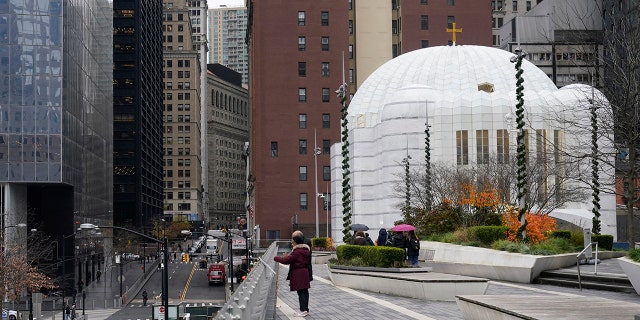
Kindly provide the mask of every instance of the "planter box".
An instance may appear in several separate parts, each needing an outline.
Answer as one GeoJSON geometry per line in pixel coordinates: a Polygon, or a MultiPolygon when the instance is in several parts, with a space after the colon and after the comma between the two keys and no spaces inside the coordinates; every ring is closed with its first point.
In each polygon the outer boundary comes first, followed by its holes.
{"type": "MultiPolygon", "coordinates": [[[[538,277],[542,271],[563,268],[577,264],[576,253],[563,254],[547,256],[514,253],[484,248],[457,245],[439,242],[421,241],[421,257],[428,252],[433,255],[432,261],[427,261],[427,265],[432,267],[434,272],[448,273],[523,283],[532,283],[534,279],[538,277]]],[[[621,253],[605,251],[598,253],[598,259],[606,259],[621,253]]]]}
{"type": "Polygon", "coordinates": [[[640,263],[626,257],[622,257],[617,259],[619,263],[623,270],[626,274],[637,294],[640,294],[640,263]]]}

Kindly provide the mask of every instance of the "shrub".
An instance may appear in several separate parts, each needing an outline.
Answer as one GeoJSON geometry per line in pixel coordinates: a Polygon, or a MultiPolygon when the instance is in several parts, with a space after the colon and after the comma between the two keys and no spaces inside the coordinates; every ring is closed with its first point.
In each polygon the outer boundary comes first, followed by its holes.
{"type": "Polygon", "coordinates": [[[398,262],[402,263],[405,259],[405,251],[402,249],[394,247],[380,246],[370,246],[348,245],[342,245],[338,247],[336,252],[339,264],[351,265],[353,264],[348,264],[348,261],[353,261],[354,258],[358,258],[362,260],[363,266],[380,267],[389,267],[393,266],[398,262]]]}
{"type": "Polygon", "coordinates": [[[550,237],[553,238],[561,238],[569,240],[571,239],[571,231],[569,230],[554,230],[556,231],[552,231],[550,237]]]}
{"type": "Polygon", "coordinates": [[[598,235],[596,234],[592,234],[592,242],[597,242],[599,247],[603,249],[604,250],[612,250],[613,244],[613,236],[611,235],[602,234],[598,235]]]}
{"type": "Polygon", "coordinates": [[[637,262],[640,262],[640,249],[631,249],[627,254],[628,257],[633,260],[637,262]]]}
{"type": "Polygon", "coordinates": [[[505,226],[477,226],[469,228],[474,234],[476,239],[485,245],[490,245],[494,242],[498,240],[505,240],[507,234],[508,228],[505,226]]]}
{"type": "Polygon", "coordinates": [[[312,247],[317,248],[324,248],[324,249],[328,248],[327,243],[327,238],[313,238],[311,239],[312,247]]]}
{"type": "Polygon", "coordinates": [[[477,241],[477,238],[475,234],[471,228],[462,228],[464,229],[459,229],[452,233],[455,238],[455,243],[472,242],[477,241]]]}
{"type": "Polygon", "coordinates": [[[499,240],[495,242],[494,242],[491,247],[496,250],[498,250],[517,253],[523,253],[527,251],[528,249],[527,245],[523,243],[518,242],[514,242],[507,240],[499,240]]]}
{"type": "Polygon", "coordinates": [[[570,238],[573,245],[577,247],[583,247],[584,245],[584,235],[582,230],[575,230],[571,231],[571,238],[570,238]]]}
{"type": "MultiPolygon", "coordinates": [[[[536,214],[528,212],[524,214],[527,221],[526,232],[526,240],[531,243],[537,243],[546,240],[551,231],[555,229],[556,225],[556,221],[547,214],[536,214]]],[[[507,239],[513,241],[519,240],[521,239],[516,239],[518,230],[520,226],[520,222],[518,218],[518,208],[511,207],[507,209],[503,218],[504,225],[508,227],[507,239]]]]}
{"type": "Polygon", "coordinates": [[[576,252],[575,247],[571,243],[569,239],[563,238],[554,238],[553,237],[545,241],[536,244],[532,244],[529,249],[525,252],[529,254],[542,255],[551,255],[564,253],[569,252],[576,252]]]}

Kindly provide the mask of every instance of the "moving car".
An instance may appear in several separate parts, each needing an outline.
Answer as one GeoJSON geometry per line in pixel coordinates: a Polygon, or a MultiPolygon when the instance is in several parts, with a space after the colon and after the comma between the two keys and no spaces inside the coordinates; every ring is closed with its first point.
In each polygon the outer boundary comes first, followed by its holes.
{"type": "Polygon", "coordinates": [[[14,320],[18,319],[18,315],[17,311],[13,310],[8,310],[3,308],[2,311],[1,319],[14,320]]]}
{"type": "Polygon", "coordinates": [[[218,284],[226,284],[226,273],[225,268],[226,268],[225,264],[221,263],[215,263],[209,265],[207,276],[209,285],[218,284]]]}

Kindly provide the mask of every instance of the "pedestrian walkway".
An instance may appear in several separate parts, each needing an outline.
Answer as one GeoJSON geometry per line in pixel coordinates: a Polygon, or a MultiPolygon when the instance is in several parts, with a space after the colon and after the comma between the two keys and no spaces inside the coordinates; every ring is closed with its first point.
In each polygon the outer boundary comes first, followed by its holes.
{"type": "MultiPolygon", "coordinates": [[[[419,319],[429,320],[436,319],[463,319],[462,313],[455,302],[429,301],[393,296],[371,292],[358,291],[347,288],[334,286],[329,280],[329,273],[326,265],[314,265],[314,280],[311,284],[309,305],[310,313],[306,319],[419,319]]],[[[597,297],[629,302],[640,304],[640,296],[634,294],[594,290],[571,288],[539,284],[525,284],[496,281],[490,281],[486,295],[506,295],[576,297],[597,297]]],[[[286,279],[287,271],[287,266],[279,265],[276,319],[301,319],[293,316],[298,310],[298,300],[296,292],[289,291],[289,285],[286,279]]],[[[598,265],[598,273],[624,274],[615,259],[607,259],[598,265]]],[[[581,266],[581,273],[594,272],[593,265],[581,266]]],[[[613,312],[610,319],[616,319],[613,312]]],[[[576,270],[575,266],[567,269],[576,270]]]]}

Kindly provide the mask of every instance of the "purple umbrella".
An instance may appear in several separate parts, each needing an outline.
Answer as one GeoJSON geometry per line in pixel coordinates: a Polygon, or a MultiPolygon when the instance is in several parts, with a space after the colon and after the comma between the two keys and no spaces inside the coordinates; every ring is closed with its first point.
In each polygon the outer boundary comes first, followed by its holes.
{"type": "Polygon", "coordinates": [[[401,232],[415,230],[415,227],[411,225],[407,224],[400,224],[395,226],[390,230],[396,232],[401,232]]]}

